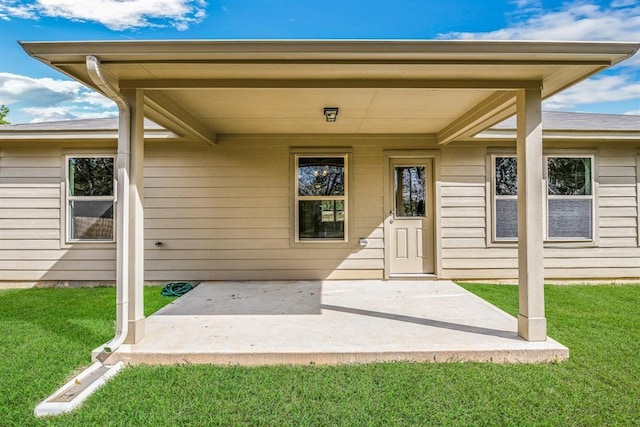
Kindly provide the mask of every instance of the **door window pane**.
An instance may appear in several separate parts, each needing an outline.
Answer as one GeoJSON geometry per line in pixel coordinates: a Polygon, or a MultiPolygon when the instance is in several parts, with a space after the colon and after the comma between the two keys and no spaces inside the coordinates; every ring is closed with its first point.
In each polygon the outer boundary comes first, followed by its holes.
{"type": "Polygon", "coordinates": [[[402,166],[400,167],[395,167],[395,208],[397,217],[424,217],[426,210],[426,191],[425,170],[425,166],[402,166]]]}
{"type": "Polygon", "coordinates": [[[344,195],[344,158],[340,157],[308,158],[302,157],[298,159],[298,196],[335,196],[344,195]]]}
{"type": "Polygon", "coordinates": [[[345,221],[344,202],[341,200],[299,200],[299,238],[304,239],[344,239],[344,225],[345,221]]]}

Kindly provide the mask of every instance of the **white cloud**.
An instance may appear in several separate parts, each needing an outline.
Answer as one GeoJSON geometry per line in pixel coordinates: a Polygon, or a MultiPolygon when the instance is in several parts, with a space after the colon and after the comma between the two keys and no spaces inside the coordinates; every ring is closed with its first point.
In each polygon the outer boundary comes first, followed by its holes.
{"type": "Polygon", "coordinates": [[[441,34],[439,38],[452,39],[513,40],[600,40],[633,41],[640,40],[640,4],[636,1],[618,0],[613,2],[609,8],[604,8],[597,4],[581,2],[565,3],[559,9],[551,11],[538,9],[530,15],[506,28],[493,31],[476,33],[470,32],[453,32],[441,34]]]}
{"type": "Polygon", "coordinates": [[[20,110],[23,112],[33,117],[30,123],[44,122],[51,121],[70,120],[78,118],[65,108],[61,107],[27,107],[20,110]]]}
{"type": "Polygon", "coordinates": [[[636,115],[640,116],[640,109],[636,110],[632,110],[624,113],[624,115],[636,115]]]}
{"type": "Polygon", "coordinates": [[[78,96],[79,92],[83,86],[77,82],[47,78],[43,78],[37,79],[25,76],[9,73],[4,73],[0,72],[0,99],[2,104],[8,104],[27,101],[33,105],[48,105],[70,100],[78,96]]]}
{"type": "Polygon", "coordinates": [[[75,21],[100,23],[113,30],[122,30],[145,27],[159,27],[172,26],[181,31],[187,30],[191,24],[201,22],[205,16],[206,1],[202,0],[60,0],[33,0],[29,1],[5,0],[0,0],[0,19],[8,20],[12,18],[33,19],[43,16],[68,19],[75,21]]]}
{"type": "Polygon", "coordinates": [[[116,115],[117,111],[114,103],[109,99],[77,82],[66,80],[46,78],[36,78],[10,73],[0,73],[0,104],[7,105],[10,109],[10,117],[12,122],[37,122],[55,120],[108,117],[116,115]]]}
{"type": "MultiPolygon", "coordinates": [[[[576,1],[562,4],[559,8],[552,10],[541,9],[535,0],[513,0],[513,4],[524,9],[509,15],[514,20],[508,27],[488,32],[453,32],[439,35],[445,39],[488,40],[539,40],[632,41],[637,42],[640,38],[640,2],[636,0],[613,0],[608,7],[597,4],[592,1],[576,1]]],[[[592,78],[581,83],[551,98],[544,103],[544,108],[550,110],[563,110],[574,109],[579,105],[592,104],[640,99],[640,83],[633,80],[633,68],[640,67],[640,53],[610,71],[619,74],[592,78]]]]}
{"type": "Polygon", "coordinates": [[[550,110],[562,110],[571,109],[578,105],[585,105],[630,100],[636,99],[640,100],[640,82],[631,81],[628,77],[619,75],[596,77],[582,82],[550,98],[544,102],[544,108],[550,110]]]}
{"type": "Polygon", "coordinates": [[[60,107],[30,107],[22,108],[21,111],[33,117],[30,122],[34,123],[51,121],[72,120],[78,119],[101,118],[115,117],[117,114],[112,111],[91,112],[73,111],[67,107],[62,106],[60,107]]]}
{"type": "Polygon", "coordinates": [[[24,5],[21,1],[15,0],[0,0],[0,19],[7,21],[11,20],[12,17],[23,19],[37,19],[37,15],[31,5],[24,5]]]}
{"type": "Polygon", "coordinates": [[[94,91],[88,91],[88,90],[80,93],[77,98],[73,100],[74,103],[87,104],[93,107],[101,108],[106,109],[112,109],[115,107],[115,103],[113,101],[99,93],[94,91]]]}
{"type": "Polygon", "coordinates": [[[541,10],[543,6],[540,0],[514,0],[510,2],[517,8],[513,12],[508,14],[510,16],[516,16],[530,14],[535,12],[541,10]]]}
{"type": "Polygon", "coordinates": [[[618,7],[624,7],[637,5],[637,0],[615,0],[611,2],[611,7],[617,8],[618,7]]]}
{"type": "Polygon", "coordinates": [[[520,9],[521,8],[532,7],[532,6],[536,7],[540,6],[540,1],[538,0],[513,0],[512,2],[516,7],[520,9]]]}

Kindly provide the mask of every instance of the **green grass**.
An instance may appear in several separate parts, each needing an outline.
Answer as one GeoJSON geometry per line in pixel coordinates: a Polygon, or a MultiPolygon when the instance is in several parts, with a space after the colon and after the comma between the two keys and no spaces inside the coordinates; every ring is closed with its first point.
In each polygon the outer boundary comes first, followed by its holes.
{"type": "MultiPolygon", "coordinates": [[[[114,337],[115,324],[115,288],[87,288],[83,289],[33,289],[0,291],[0,361],[0,426],[23,425],[36,421],[31,415],[37,403],[55,391],[76,373],[90,364],[90,351],[114,337]]],[[[173,299],[161,296],[159,287],[147,287],[145,291],[145,312],[149,315],[173,299]]]]}
{"type": "MultiPolygon", "coordinates": [[[[500,365],[473,363],[429,364],[394,363],[350,366],[266,367],[255,368],[196,366],[127,368],[93,396],[77,412],[52,419],[37,420],[30,415],[34,406],[63,383],[71,371],[89,363],[88,351],[110,338],[112,333],[113,291],[106,289],[84,290],[39,290],[0,292],[4,309],[0,317],[5,333],[0,342],[0,415],[1,425],[217,425],[327,425],[514,425],[573,425],[577,426],[640,425],[640,286],[546,286],[547,313],[550,335],[571,348],[571,360],[558,364],[522,365],[500,365]]],[[[517,310],[517,288],[513,286],[487,285],[463,285],[514,315],[517,310]]]]}

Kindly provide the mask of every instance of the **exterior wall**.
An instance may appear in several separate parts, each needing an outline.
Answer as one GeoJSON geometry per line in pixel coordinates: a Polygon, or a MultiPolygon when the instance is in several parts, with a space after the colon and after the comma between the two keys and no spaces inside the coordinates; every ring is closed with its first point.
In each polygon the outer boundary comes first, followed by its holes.
{"type": "MultiPolygon", "coordinates": [[[[545,278],[552,279],[630,278],[640,277],[640,250],[638,236],[638,183],[636,144],[628,141],[618,143],[609,141],[589,142],[545,142],[545,152],[595,153],[595,242],[581,243],[546,242],[545,247],[545,278]]],[[[516,154],[514,145],[497,142],[478,147],[477,143],[447,147],[442,150],[442,250],[443,278],[470,279],[517,279],[517,248],[515,243],[495,243],[491,241],[491,215],[492,203],[491,172],[487,153],[494,147],[516,154]]]]}
{"type": "MultiPolygon", "coordinates": [[[[439,199],[441,257],[438,277],[459,279],[511,279],[517,277],[517,250],[515,244],[495,244],[490,241],[491,190],[487,147],[501,147],[515,150],[514,145],[501,142],[454,144],[441,148],[423,138],[313,137],[223,137],[215,147],[179,141],[150,141],[146,143],[145,176],[145,267],[147,280],[305,279],[382,278],[384,274],[384,149],[440,150],[439,165],[440,174],[439,199]],[[293,245],[290,147],[348,147],[351,151],[349,244],[345,245],[323,244],[293,245]],[[359,238],[368,238],[368,246],[360,247],[359,238]]],[[[72,281],[115,281],[115,245],[111,243],[85,243],[65,244],[62,237],[64,177],[64,153],[92,153],[94,149],[115,151],[115,141],[85,142],[3,141],[0,150],[0,282],[72,281]]],[[[545,143],[545,148],[587,149],[596,154],[596,239],[594,244],[550,243],[545,248],[545,277],[574,279],[640,277],[640,247],[638,241],[638,166],[633,142],[545,143]]]]}
{"type": "MultiPolygon", "coordinates": [[[[438,147],[422,138],[385,139],[381,138],[255,138],[225,137],[214,147],[181,141],[147,142],[145,160],[145,280],[314,279],[382,278],[384,266],[383,217],[384,149],[433,149],[438,147]],[[292,245],[291,206],[292,201],[290,150],[292,146],[329,147],[340,153],[340,147],[351,150],[350,185],[350,220],[349,241],[347,245],[317,243],[292,245]],[[368,239],[366,247],[360,247],[359,238],[368,239]]],[[[0,152],[0,196],[3,208],[0,224],[0,280],[5,282],[20,281],[115,281],[115,245],[111,243],[77,243],[66,245],[62,237],[63,223],[64,166],[62,158],[65,153],[92,153],[88,146],[114,149],[115,143],[67,143],[47,142],[47,149],[38,141],[22,141],[14,143],[3,142],[0,152]]]]}
{"type": "Polygon", "coordinates": [[[186,149],[174,143],[153,143],[147,145],[145,202],[147,278],[153,280],[191,279],[204,280],[247,279],[336,279],[360,278],[381,279],[384,273],[383,208],[384,148],[435,147],[416,140],[397,141],[374,138],[287,138],[225,137],[214,148],[191,143],[186,149]],[[352,150],[350,174],[349,241],[347,245],[324,243],[292,244],[292,173],[290,147],[330,147],[341,153],[340,147],[352,150]],[[366,247],[359,246],[360,237],[369,240],[366,247]],[[155,242],[163,242],[159,249],[155,242]]]}
{"type": "Polygon", "coordinates": [[[63,156],[65,152],[76,153],[99,150],[115,152],[115,142],[75,142],[68,144],[49,140],[37,141],[2,142],[0,146],[0,282],[71,281],[115,281],[115,243],[97,244],[65,245],[61,238],[62,222],[61,218],[64,182],[63,156]]]}

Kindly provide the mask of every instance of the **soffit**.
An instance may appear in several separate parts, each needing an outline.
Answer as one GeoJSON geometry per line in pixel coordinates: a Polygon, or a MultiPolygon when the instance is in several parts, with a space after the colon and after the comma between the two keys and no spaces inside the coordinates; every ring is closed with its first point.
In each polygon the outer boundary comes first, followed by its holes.
{"type": "MultiPolygon", "coordinates": [[[[152,42],[131,42],[23,43],[23,47],[33,56],[77,80],[93,87],[85,65],[86,55],[95,55],[100,59],[104,73],[116,87],[140,88],[160,95],[155,100],[167,101],[166,111],[176,108],[191,115],[212,133],[437,133],[463,119],[471,111],[484,105],[492,106],[471,131],[479,131],[498,122],[515,111],[514,98],[516,89],[542,86],[543,97],[547,97],[629,56],[638,45],[618,43],[485,42],[365,41],[156,41],[152,42]],[[323,122],[322,107],[337,106],[341,110],[336,124],[323,122]]],[[[157,115],[151,117],[163,126],[172,129],[170,121],[157,115]]]]}
{"type": "Polygon", "coordinates": [[[487,96],[487,91],[404,89],[269,89],[260,88],[256,89],[193,89],[166,92],[173,101],[181,105],[189,105],[190,113],[209,129],[214,129],[219,133],[309,133],[436,133],[453,119],[463,114],[487,96]],[[322,113],[325,106],[337,106],[341,109],[336,123],[325,123],[322,113]]]}
{"type": "MultiPolygon", "coordinates": [[[[600,68],[601,64],[562,65],[558,64],[457,64],[391,63],[375,64],[261,63],[257,64],[235,63],[172,63],[116,64],[103,62],[103,73],[117,86],[159,91],[197,118],[208,131],[215,134],[244,133],[437,133],[495,94],[499,88],[474,89],[491,81],[496,85],[523,85],[548,81],[543,87],[543,98],[561,88],[575,75],[588,75],[600,68]],[[337,106],[341,109],[337,123],[326,124],[321,113],[325,106],[337,106]],[[442,88],[392,88],[412,79],[417,85],[444,82],[442,88]],[[365,88],[348,88],[355,80],[365,88]],[[274,88],[251,87],[272,84],[274,88]],[[563,77],[554,81],[549,76],[563,77]],[[216,84],[230,87],[215,88],[216,84]]],[[[86,72],[84,64],[59,64],[58,68],[72,76],[83,76],[86,72]]],[[[504,106],[505,116],[515,111],[512,103],[504,106]]],[[[153,116],[161,125],[171,128],[171,124],[153,116]]]]}

